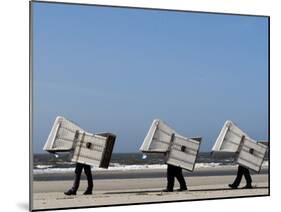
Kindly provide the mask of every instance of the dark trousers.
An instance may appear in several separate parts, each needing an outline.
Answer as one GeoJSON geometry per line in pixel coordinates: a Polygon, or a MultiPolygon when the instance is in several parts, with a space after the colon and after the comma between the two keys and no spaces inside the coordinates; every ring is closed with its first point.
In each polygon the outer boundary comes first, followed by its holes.
{"type": "Polygon", "coordinates": [[[88,188],[86,189],[92,191],[93,187],[93,180],[91,171],[91,167],[90,166],[85,164],[78,163],[76,164],[75,173],[75,177],[72,189],[75,191],[77,191],[79,187],[81,175],[83,169],[84,167],[84,171],[86,175],[88,183],[88,188]]]}
{"type": "Polygon", "coordinates": [[[238,170],[236,178],[233,183],[232,185],[236,186],[240,186],[238,185],[240,184],[243,174],[246,180],[246,184],[249,186],[251,185],[252,181],[252,179],[250,175],[249,169],[248,169],[244,167],[239,165],[238,168],[238,170]]]}
{"type": "Polygon", "coordinates": [[[180,185],[181,190],[182,189],[186,189],[187,188],[185,180],[182,173],[182,168],[171,165],[168,164],[167,171],[167,182],[168,180],[167,186],[167,190],[172,191],[173,191],[174,184],[175,178],[176,177],[180,185]]]}

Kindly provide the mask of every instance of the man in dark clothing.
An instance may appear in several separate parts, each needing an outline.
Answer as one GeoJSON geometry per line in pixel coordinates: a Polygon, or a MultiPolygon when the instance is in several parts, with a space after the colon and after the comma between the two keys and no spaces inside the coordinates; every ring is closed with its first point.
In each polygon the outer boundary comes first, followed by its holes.
{"type": "Polygon", "coordinates": [[[182,173],[182,168],[180,167],[175,166],[171,165],[168,164],[167,167],[167,188],[163,191],[168,192],[172,192],[173,190],[175,178],[176,177],[179,182],[181,188],[176,191],[183,191],[187,190],[187,188],[185,180],[182,173]]]}
{"type": "Polygon", "coordinates": [[[244,167],[240,165],[238,166],[238,170],[236,178],[232,184],[229,184],[229,187],[233,189],[237,189],[237,188],[239,185],[241,181],[243,174],[246,180],[246,186],[242,187],[245,188],[250,188],[248,189],[252,188],[252,179],[250,175],[249,169],[244,167]]]}
{"type": "Polygon", "coordinates": [[[74,182],[72,188],[65,192],[63,193],[66,195],[76,195],[76,193],[79,187],[81,174],[84,167],[84,171],[87,177],[88,185],[87,189],[86,190],[83,194],[86,195],[90,195],[92,194],[93,186],[93,181],[92,176],[91,169],[90,165],[83,164],[79,163],[76,164],[75,173],[75,177],[74,182]]]}

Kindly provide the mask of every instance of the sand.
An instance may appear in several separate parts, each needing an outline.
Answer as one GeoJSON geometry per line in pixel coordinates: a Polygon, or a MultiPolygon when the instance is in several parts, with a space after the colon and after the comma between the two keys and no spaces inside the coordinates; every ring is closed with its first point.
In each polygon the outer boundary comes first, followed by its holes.
{"type": "MultiPolygon", "coordinates": [[[[60,208],[72,207],[95,206],[114,205],[138,203],[171,201],[180,200],[191,200],[217,198],[231,197],[268,195],[268,175],[266,174],[252,175],[254,188],[252,189],[229,189],[227,185],[232,182],[235,177],[234,175],[206,176],[193,176],[185,177],[188,187],[188,191],[180,192],[162,192],[162,190],[166,185],[166,178],[162,177],[150,178],[124,179],[104,179],[94,180],[94,191],[93,195],[81,195],[86,188],[86,181],[82,180],[76,196],[67,196],[62,193],[72,186],[72,180],[48,181],[34,181],[33,186],[34,198],[33,205],[33,209],[60,208]]],[[[245,183],[244,178],[241,183],[242,187],[245,183]]],[[[177,180],[175,184],[175,189],[178,188],[177,180]]]]}

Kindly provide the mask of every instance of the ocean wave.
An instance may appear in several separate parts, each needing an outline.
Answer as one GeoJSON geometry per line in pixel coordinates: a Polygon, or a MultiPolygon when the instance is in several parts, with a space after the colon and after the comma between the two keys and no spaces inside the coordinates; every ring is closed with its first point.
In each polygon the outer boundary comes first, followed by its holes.
{"type": "MultiPolygon", "coordinates": [[[[160,164],[134,165],[124,165],[117,163],[113,163],[106,169],[101,168],[97,167],[93,167],[94,172],[95,171],[120,171],[137,170],[158,169],[166,169],[168,165],[164,164],[160,164]]],[[[35,169],[33,171],[34,174],[42,174],[61,173],[65,173],[74,172],[75,168],[74,167],[68,168],[55,168],[50,165],[37,165],[35,169]]],[[[212,162],[210,163],[197,163],[195,164],[195,168],[199,168],[199,169],[203,168],[224,167],[233,167],[237,166],[236,164],[232,164],[216,163],[212,162]]],[[[268,164],[268,161],[264,161],[262,166],[267,168],[268,164]]]]}

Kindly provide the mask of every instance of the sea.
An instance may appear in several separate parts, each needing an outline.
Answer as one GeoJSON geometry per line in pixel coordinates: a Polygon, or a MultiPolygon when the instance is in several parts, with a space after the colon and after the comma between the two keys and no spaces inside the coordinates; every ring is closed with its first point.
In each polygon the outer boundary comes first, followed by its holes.
{"type": "MultiPolygon", "coordinates": [[[[166,169],[166,165],[164,162],[164,155],[158,154],[154,154],[144,155],[141,153],[113,153],[112,155],[110,164],[107,170],[126,170],[149,169],[166,169]]],[[[42,154],[34,154],[33,161],[33,174],[54,173],[62,173],[73,172],[75,168],[75,163],[71,162],[70,156],[66,153],[55,154],[47,153],[42,154]]],[[[234,155],[230,153],[226,153],[217,155],[213,155],[209,152],[200,152],[197,158],[195,166],[197,168],[211,167],[222,166],[235,166],[234,155]]],[[[263,166],[268,166],[268,155],[266,155],[263,166]]],[[[104,171],[105,169],[94,167],[95,171],[104,171]]]]}

